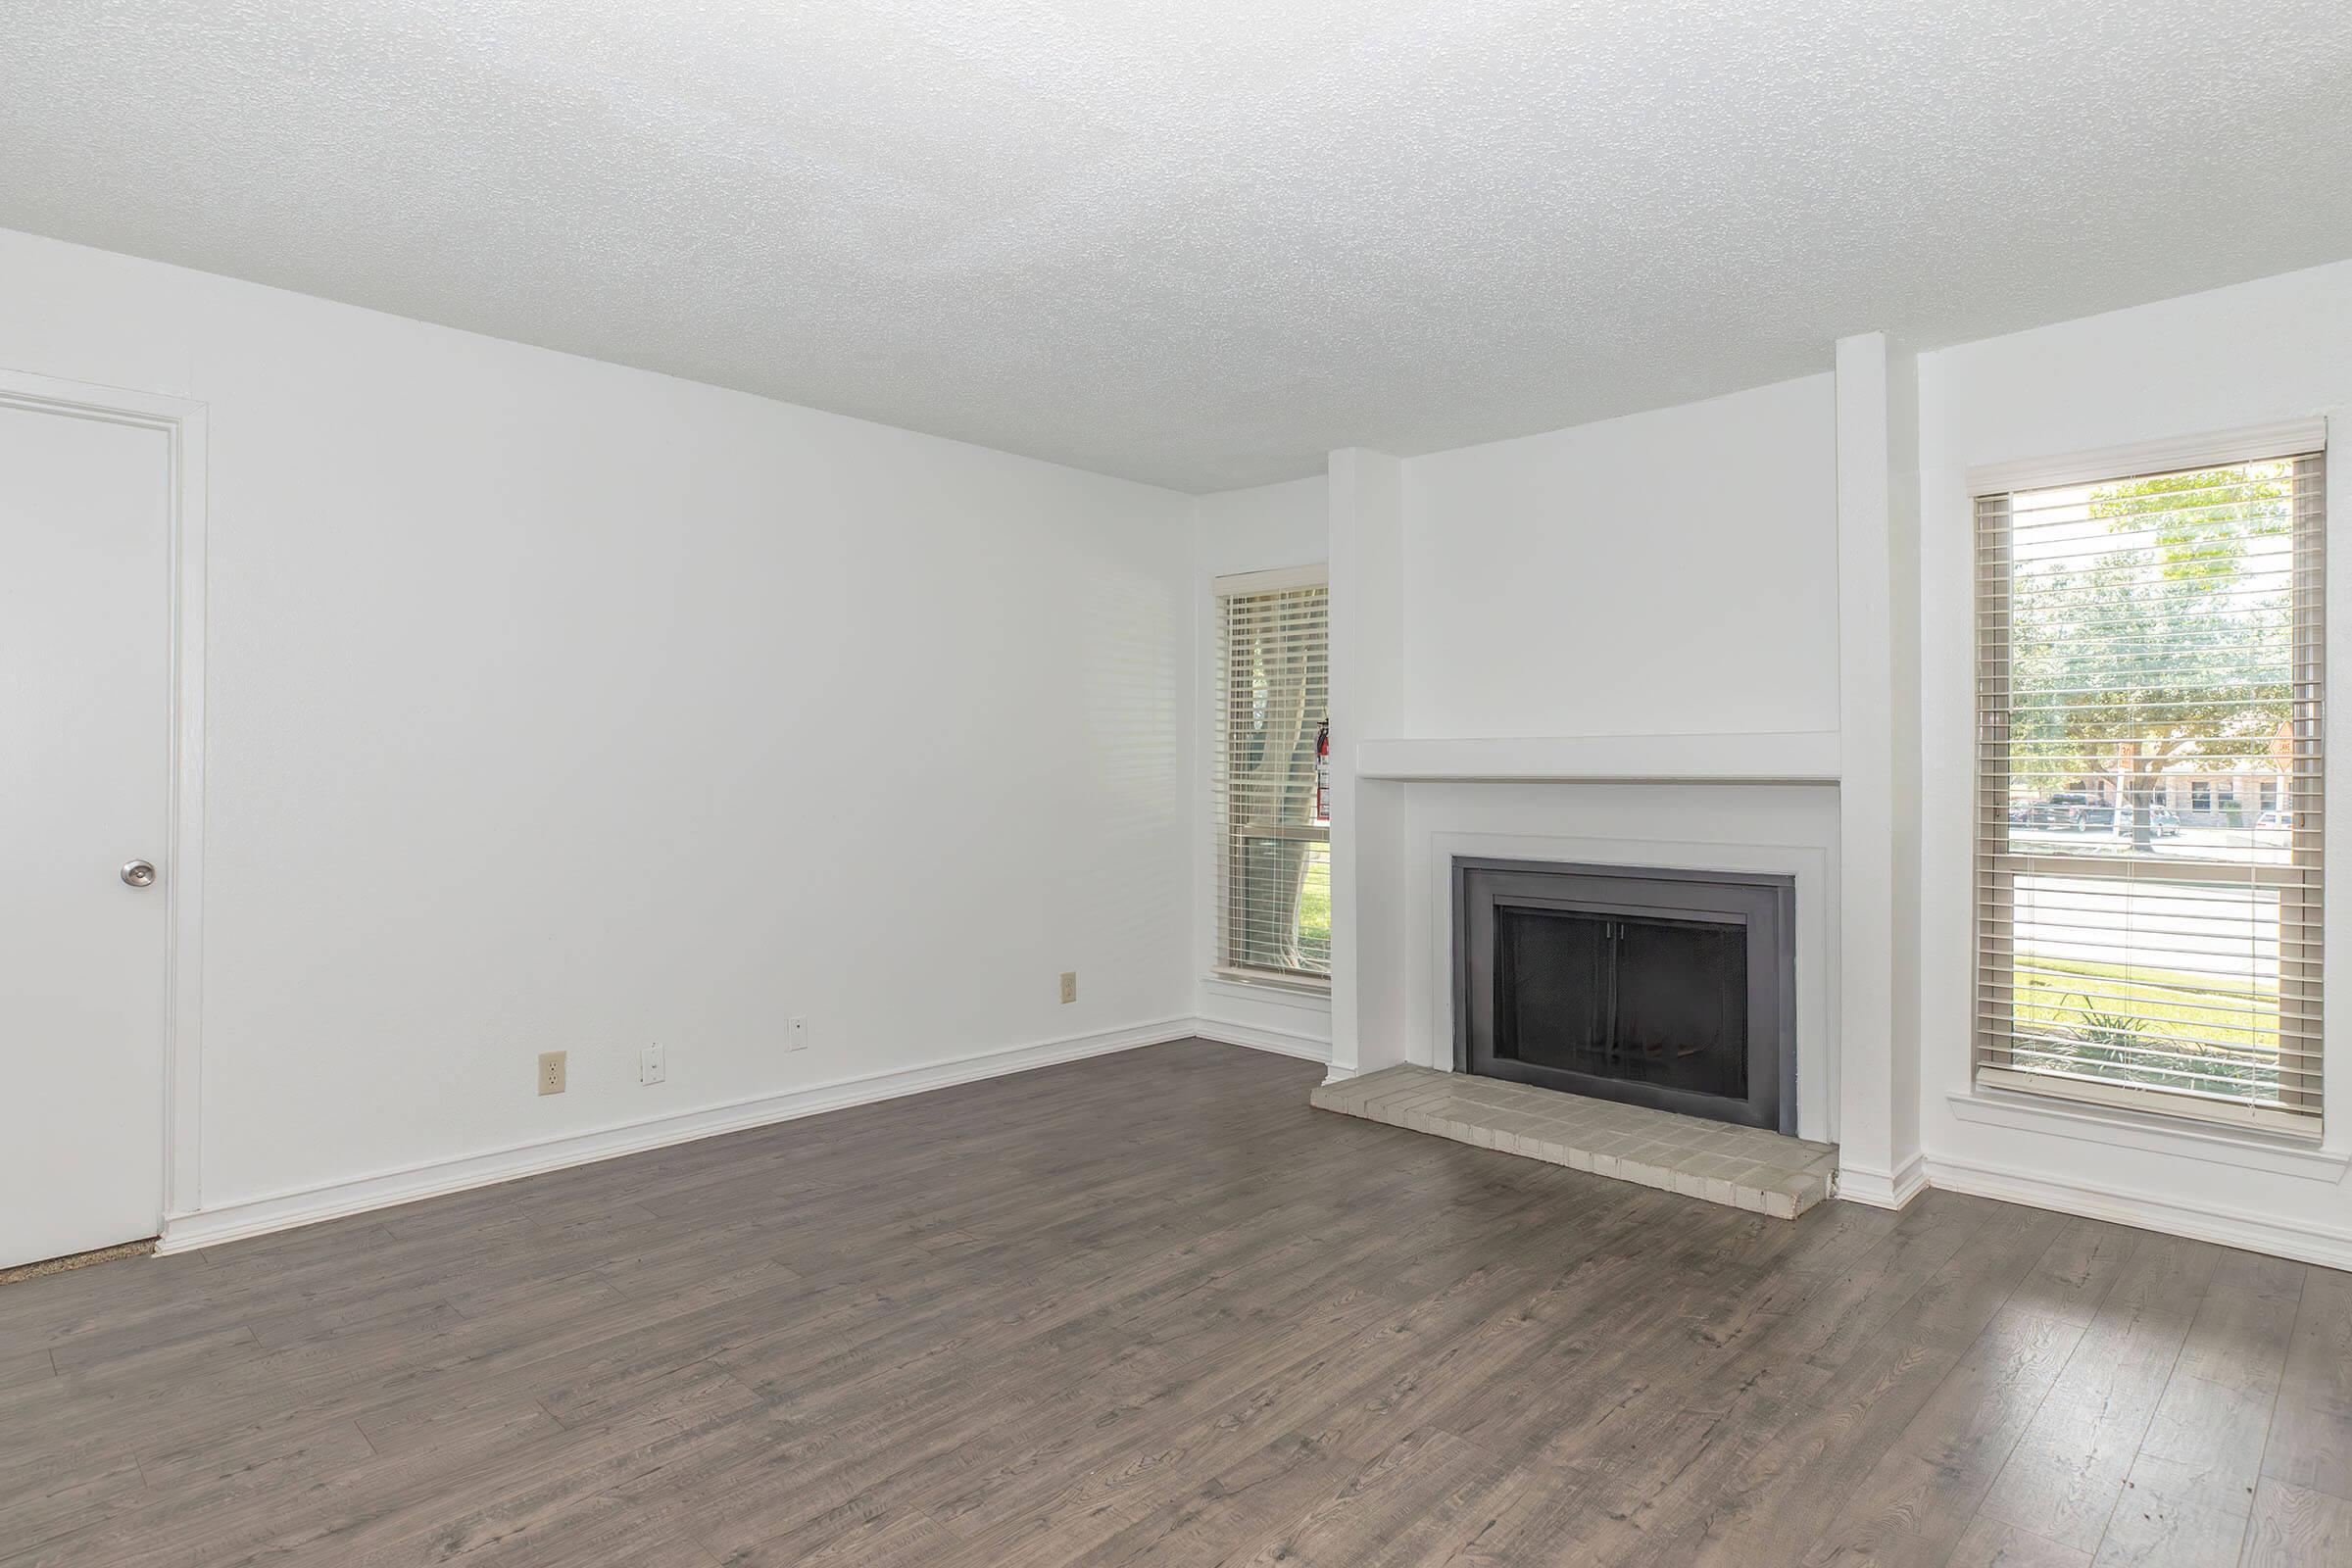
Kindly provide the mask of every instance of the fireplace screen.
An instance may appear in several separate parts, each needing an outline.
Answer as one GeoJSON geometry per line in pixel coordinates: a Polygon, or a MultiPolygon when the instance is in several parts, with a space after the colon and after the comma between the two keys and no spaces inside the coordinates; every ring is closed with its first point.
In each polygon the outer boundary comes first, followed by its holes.
{"type": "Polygon", "coordinates": [[[1455,862],[1457,1066],[1463,1070],[1735,1122],[1793,1132],[1793,964],[1789,878],[1466,860],[1455,862]]]}
{"type": "Polygon", "coordinates": [[[1741,1100],[1747,1098],[1747,930],[1742,924],[1503,906],[1497,910],[1495,1054],[1524,1063],[1741,1100]]]}

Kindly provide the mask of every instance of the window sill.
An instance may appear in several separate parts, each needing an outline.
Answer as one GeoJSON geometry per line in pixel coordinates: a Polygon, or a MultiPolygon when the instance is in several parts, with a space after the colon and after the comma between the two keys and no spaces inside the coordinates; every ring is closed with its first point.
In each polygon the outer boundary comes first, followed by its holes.
{"type": "Polygon", "coordinates": [[[2352,1153],[2312,1146],[2308,1141],[2255,1131],[2196,1125],[2151,1113],[2060,1101],[1989,1087],[1946,1094],[1954,1115],[1963,1121],[2082,1141],[2329,1183],[2338,1182],[2352,1165],[2352,1153]]]}
{"type": "Polygon", "coordinates": [[[1274,1004],[1328,1011],[1331,994],[1329,982],[1285,977],[1252,975],[1230,970],[1213,970],[1203,978],[1203,984],[1229,997],[1246,997],[1274,1004]]]}

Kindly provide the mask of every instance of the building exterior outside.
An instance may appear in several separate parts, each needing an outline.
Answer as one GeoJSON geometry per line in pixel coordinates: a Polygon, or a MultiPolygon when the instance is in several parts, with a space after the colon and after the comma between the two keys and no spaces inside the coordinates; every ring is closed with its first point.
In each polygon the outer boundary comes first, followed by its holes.
{"type": "MultiPolygon", "coordinates": [[[[2157,811],[2161,828],[2286,827],[2291,824],[2280,814],[2290,810],[2289,788],[2292,766],[2290,726],[2280,723],[2263,754],[2227,760],[2187,757],[2159,767],[2150,804],[2157,811]]],[[[2046,800],[2021,808],[2033,819],[2058,827],[2127,827],[2116,819],[2119,807],[2129,809],[2129,763],[2119,757],[2111,768],[2076,777],[2046,800]]]]}

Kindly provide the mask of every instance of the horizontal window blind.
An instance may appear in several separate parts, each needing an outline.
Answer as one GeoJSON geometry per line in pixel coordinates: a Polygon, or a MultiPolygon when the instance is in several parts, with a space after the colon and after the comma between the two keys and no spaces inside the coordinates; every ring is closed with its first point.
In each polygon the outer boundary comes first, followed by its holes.
{"type": "Polygon", "coordinates": [[[1219,592],[1214,802],[1218,825],[1219,942],[1222,967],[1250,974],[1323,980],[1330,970],[1329,825],[1318,804],[1317,743],[1328,714],[1328,589],[1323,583],[1287,581],[1281,586],[1219,592]]]}
{"type": "Polygon", "coordinates": [[[1980,1082],[2081,1100],[2316,1134],[2321,1111],[2324,457],[2305,455],[1978,497],[1977,1068],[1980,1082]]]}

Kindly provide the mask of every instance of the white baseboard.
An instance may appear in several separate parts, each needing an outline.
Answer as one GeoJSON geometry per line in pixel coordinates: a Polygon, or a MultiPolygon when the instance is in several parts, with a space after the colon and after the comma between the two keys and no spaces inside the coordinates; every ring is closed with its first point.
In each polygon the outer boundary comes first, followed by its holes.
{"type": "Polygon", "coordinates": [[[1891,1173],[1880,1172],[1843,1164],[1838,1169],[1835,1196],[1842,1200],[1889,1209],[1901,1209],[1930,1185],[1924,1156],[1914,1155],[1891,1173]]]}
{"type": "Polygon", "coordinates": [[[1196,1032],[1200,1038],[1319,1062],[1328,1062],[1331,1056],[1329,1037],[1204,1016],[1195,1020],[1196,1032]]]}
{"type": "MultiPolygon", "coordinates": [[[[1328,1064],[1330,1044],[1313,1036],[1204,1017],[1180,1016],[1123,1028],[974,1054],[915,1067],[884,1072],[288,1192],[167,1218],[157,1252],[182,1251],[828,1111],[1195,1036],[1328,1064]]],[[[1876,1206],[1898,1209],[1931,1186],[2255,1250],[2336,1269],[2352,1270],[2352,1229],[2282,1223],[2270,1216],[2217,1205],[2152,1198],[2084,1182],[2034,1176],[1947,1158],[1916,1156],[1893,1174],[1841,1168],[1836,1197],[1876,1206]]],[[[1323,1082],[1338,1084],[1357,1075],[1354,1069],[1331,1065],[1323,1082]]]]}
{"type": "Polygon", "coordinates": [[[156,1250],[160,1253],[178,1252],[551,1171],[833,1110],[1189,1037],[1200,1032],[1200,1019],[1182,1016],[1102,1032],[1004,1049],[628,1123],[283,1193],[169,1217],[156,1250]]]}
{"type": "Polygon", "coordinates": [[[2158,1199],[2085,1182],[2033,1176],[1936,1156],[1927,1160],[1929,1181],[1936,1188],[2124,1224],[2343,1270],[2352,1270],[2352,1229],[2282,1223],[2274,1217],[2216,1204],[2158,1199]]]}

